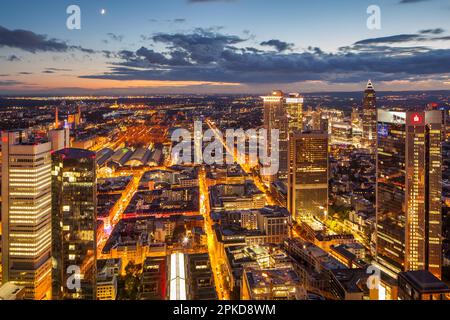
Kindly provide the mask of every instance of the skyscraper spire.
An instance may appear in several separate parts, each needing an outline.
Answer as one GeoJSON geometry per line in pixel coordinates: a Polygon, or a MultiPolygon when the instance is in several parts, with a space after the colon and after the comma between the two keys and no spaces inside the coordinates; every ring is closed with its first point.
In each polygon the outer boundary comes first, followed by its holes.
{"type": "Polygon", "coordinates": [[[367,84],[366,89],[370,90],[374,90],[374,88],[371,80],[369,79],[367,84]]]}

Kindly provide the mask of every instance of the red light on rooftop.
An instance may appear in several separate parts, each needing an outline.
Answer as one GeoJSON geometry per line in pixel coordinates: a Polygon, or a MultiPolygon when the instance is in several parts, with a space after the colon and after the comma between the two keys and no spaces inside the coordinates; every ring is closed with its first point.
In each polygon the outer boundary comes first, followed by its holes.
{"type": "Polygon", "coordinates": [[[413,117],[413,123],[420,123],[421,121],[421,117],[417,114],[416,113],[413,117]]]}

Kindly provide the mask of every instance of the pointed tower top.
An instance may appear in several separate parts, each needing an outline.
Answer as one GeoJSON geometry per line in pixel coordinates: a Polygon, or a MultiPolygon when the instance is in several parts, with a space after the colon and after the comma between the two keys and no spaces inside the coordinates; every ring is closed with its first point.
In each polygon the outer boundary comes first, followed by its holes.
{"type": "Polygon", "coordinates": [[[370,79],[367,84],[366,90],[367,89],[374,90],[374,89],[373,85],[370,79]]]}

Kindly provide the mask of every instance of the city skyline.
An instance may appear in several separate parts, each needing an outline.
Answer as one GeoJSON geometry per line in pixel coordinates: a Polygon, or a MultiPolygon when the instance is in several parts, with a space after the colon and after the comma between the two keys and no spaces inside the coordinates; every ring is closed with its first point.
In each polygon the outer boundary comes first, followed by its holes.
{"type": "Polygon", "coordinates": [[[375,84],[370,81],[361,88],[361,101],[346,97],[343,101],[326,95],[310,97],[274,90],[259,97],[238,96],[200,97],[167,96],[162,98],[124,99],[119,103],[108,100],[47,100],[38,108],[28,108],[35,100],[18,98],[0,114],[5,120],[2,137],[2,282],[0,298],[46,300],[341,300],[447,300],[450,293],[448,282],[450,272],[449,219],[450,173],[448,159],[450,147],[449,97],[441,96],[439,103],[429,103],[426,95],[378,96],[375,84]],[[410,110],[411,101],[421,101],[421,110],[410,110]],[[21,120],[27,129],[15,129],[8,126],[21,120]],[[262,170],[274,161],[279,172],[262,170]],[[391,98],[395,107],[384,106],[391,98]],[[269,148],[265,143],[270,131],[269,148]]]}
{"type": "Polygon", "coordinates": [[[160,301],[156,308],[175,318],[182,316],[208,318],[246,315],[283,317],[289,308],[298,309],[303,301],[369,301],[450,300],[450,7],[449,0],[335,0],[303,1],[217,0],[55,1],[0,0],[0,300],[105,301],[160,301]],[[279,304],[279,299],[297,302],[279,304]]]}
{"type": "Polygon", "coordinates": [[[68,1],[56,4],[50,0],[33,3],[24,1],[2,2],[7,9],[0,11],[0,94],[101,94],[202,93],[262,93],[277,88],[287,92],[356,91],[370,78],[377,83],[377,91],[414,90],[450,90],[450,79],[446,67],[450,62],[450,25],[448,18],[450,7],[445,0],[423,1],[381,1],[377,3],[381,11],[381,30],[370,30],[367,26],[369,1],[349,1],[339,2],[324,0],[316,4],[287,0],[282,4],[275,2],[260,3],[253,0],[219,1],[174,0],[170,1],[139,1],[132,5],[116,2],[78,2],[81,13],[81,30],[69,30],[66,26],[68,1]]]}

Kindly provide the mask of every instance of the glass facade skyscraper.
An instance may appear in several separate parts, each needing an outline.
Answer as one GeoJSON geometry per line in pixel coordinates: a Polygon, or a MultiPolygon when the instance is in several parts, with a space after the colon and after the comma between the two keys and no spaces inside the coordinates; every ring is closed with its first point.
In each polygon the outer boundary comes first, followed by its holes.
{"type": "Polygon", "coordinates": [[[52,268],[53,299],[95,299],[96,295],[96,191],[96,161],[94,152],[80,149],[67,148],[56,152],[52,156],[52,192],[53,196],[52,215],[52,268]]]}
{"type": "MultiPolygon", "coordinates": [[[[270,132],[270,130],[279,129],[279,170],[277,175],[270,177],[270,181],[280,180],[286,182],[287,178],[289,166],[288,153],[289,143],[288,145],[289,134],[302,129],[303,97],[297,93],[293,93],[286,95],[281,91],[275,89],[271,95],[262,97],[264,104],[264,128],[270,132]]],[[[272,145],[269,139],[269,146],[272,145]]]]}

